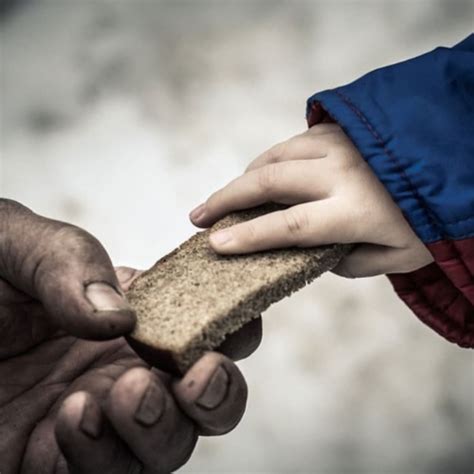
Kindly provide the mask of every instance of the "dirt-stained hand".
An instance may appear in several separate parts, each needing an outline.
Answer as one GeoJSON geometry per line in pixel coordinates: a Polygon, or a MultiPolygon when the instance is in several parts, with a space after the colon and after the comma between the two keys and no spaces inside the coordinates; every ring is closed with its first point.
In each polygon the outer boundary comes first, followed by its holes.
{"type": "MultiPolygon", "coordinates": [[[[74,226],[39,216],[17,202],[1,199],[0,204],[0,473],[5,474],[74,474],[95,474],[166,473],[174,470],[186,462],[193,450],[199,435],[215,435],[227,432],[236,426],[245,411],[247,392],[245,380],[233,362],[221,353],[207,353],[180,380],[149,366],[129,347],[123,336],[134,328],[135,316],[123,294],[139,272],[126,268],[114,269],[105,249],[93,236],[74,226]]],[[[254,349],[261,337],[261,325],[253,325],[249,339],[254,349]]]]}

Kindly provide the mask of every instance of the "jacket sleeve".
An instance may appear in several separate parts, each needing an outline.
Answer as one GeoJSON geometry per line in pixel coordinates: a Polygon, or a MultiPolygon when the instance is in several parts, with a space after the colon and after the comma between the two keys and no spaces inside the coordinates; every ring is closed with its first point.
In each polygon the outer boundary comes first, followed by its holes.
{"type": "Polygon", "coordinates": [[[414,59],[376,70],[345,86],[317,93],[307,101],[307,122],[310,127],[326,118],[338,122],[355,144],[365,159],[400,207],[411,226],[433,255],[435,262],[413,273],[388,275],[397,293],[421,320],[445,338],[464,347],[474,347],[474,34],[452,48],[441,47],[414,59]]]}

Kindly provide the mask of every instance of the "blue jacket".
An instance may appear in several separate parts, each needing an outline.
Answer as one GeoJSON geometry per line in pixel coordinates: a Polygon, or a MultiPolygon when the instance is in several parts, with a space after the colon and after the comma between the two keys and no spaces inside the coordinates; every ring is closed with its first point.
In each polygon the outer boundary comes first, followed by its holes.
{"type": "Polygon", "coordinates": [[[474,347],[474,34],[452,48],[440,47],[431,52],[407,61],[376,70],[347,85],[315,94],[308,100],[307,111],[308,124],[312,126],[328,116],[340,124],[397,203],[414,230],[434,256],[436,262],[415,272],[389,276],[397,292],[413,310],[421,320],[448,339],[465,347],[474,347]]]}

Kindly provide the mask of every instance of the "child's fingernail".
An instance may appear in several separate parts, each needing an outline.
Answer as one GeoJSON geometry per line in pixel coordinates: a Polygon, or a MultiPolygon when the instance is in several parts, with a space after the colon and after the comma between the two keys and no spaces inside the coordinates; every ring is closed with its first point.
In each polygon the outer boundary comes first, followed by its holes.
{"type": "Polygon", "coordinates": [[[220,246],[224,245],[228,243],[232,240],[232,234],[229,230],[225,229],[224,229],[211,234],[210,239],[212,244],[217,245],[215,246],[220,246]]]}
{"type": "Polygon", "coordinates": [[[197,222],[197,221],[201,220],[204,215],[205,211],[205,202],[194,209],[190,214],[190,216],[191,220],[197,222]]]}

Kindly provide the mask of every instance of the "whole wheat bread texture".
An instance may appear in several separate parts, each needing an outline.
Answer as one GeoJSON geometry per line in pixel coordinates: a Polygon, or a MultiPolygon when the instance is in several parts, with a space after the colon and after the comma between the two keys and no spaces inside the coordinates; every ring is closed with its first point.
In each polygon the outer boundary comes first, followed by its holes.
{"type": "Polygon", "coordinates": [[[227,335],[239,329],[246,323],[257,317],[271,305],[301,288],[323,273],[332,269],[347,252],[347,246],[337,245],[314,248],[289,248],[236,256],[220,256],[211,249],[208,242],[210,232],[250,219],[269,211],[269,206],[233,213],[216,223],[211,229],[197,233],[172,252],[161,259],[150,269],[136,279],[126,295],[137,315],[137,324],[129,339],[132,346],[159,367],[175,373],[183,373],[206,351],[218,347],[227,335]]]}

